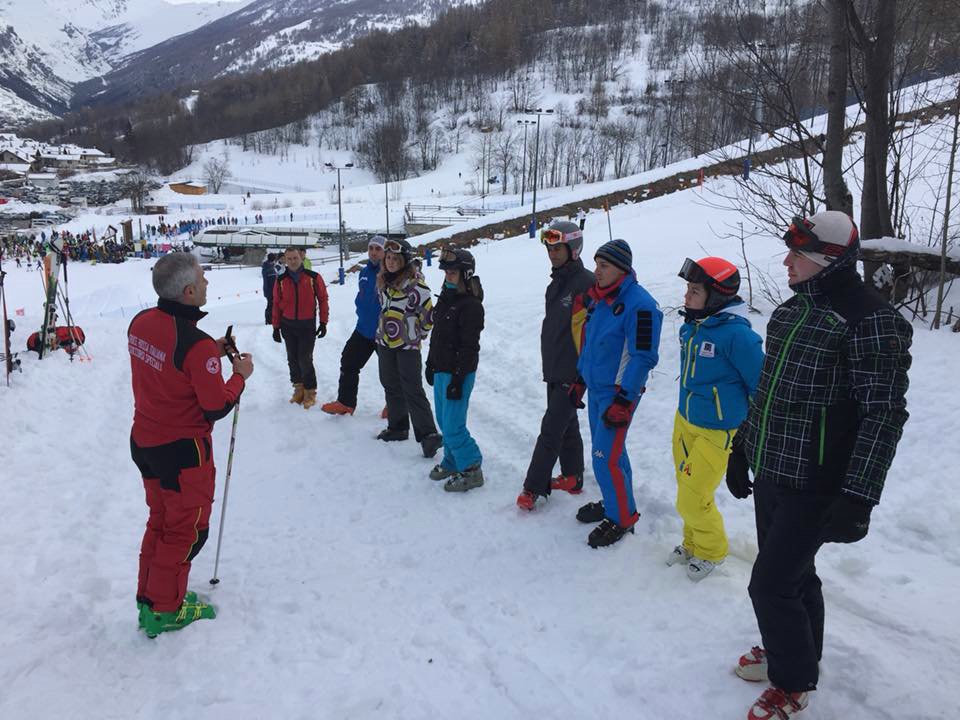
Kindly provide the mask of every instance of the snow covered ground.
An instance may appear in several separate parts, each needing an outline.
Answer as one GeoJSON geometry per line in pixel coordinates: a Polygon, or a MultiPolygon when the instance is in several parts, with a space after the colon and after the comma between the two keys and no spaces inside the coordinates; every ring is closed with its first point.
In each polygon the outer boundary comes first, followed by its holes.
{"type": "MultiPolygon", "coordinates": [[[[485,455],[485,487],[454,497],[426,477],[431,466],[413,443],[377,443],[382,393],[372,364],[363,372],[357,416],[338,418],[290,406],[284,354],[263,324],[258,270],[211,270],[206,330],[218,336],[232,322],[241,348],[254,354],[256,369],[243,398],[218,587],[210,589],[230,427],[227,419],[214,432],[220,470],[211,539],[194,564],[191,584],[220,608],[218,618],[151,641],[137,631],[134,601],[138,545],[146,515],[140,481],[127,449],[132,407],[125,333],[130,313],[109,310],[151,302],[150,261],[70,266],[71,305],[88,338],[92,362],[72,362],[61,352],[40,363],[28,355],[10,390],[0,385],[0,465],[3,469],[0,582],[8,591],[4,631],[0,637],[0,717],[195,718],[599,718],[612,716],[741,719],[762,688],[741,682],[731,671],[738,656],[759,640],[746,588],[756,547],[751,503],[717,493],[731,539],[731,558],[698,586],[662,560],[680,538],[669,444],[677,391],[679,306],[683,282],[675,276],[684,256],[738,255],[738,244],[711,231],[731,218],[699,201],[694,190],[612,210],[613,233],[631,241],[639,279],[665,307],[661,357],[628,440],[641,518],[636,535],[607,550],[590,550],[575,509],[599,496],[591,471],[580,498],[557,494],[530,515],[514,507],[544,407],[537,340],[549,265],[541,246],[523,236],[476,247],[487,317],[470,425],[485,455]]],[[[960,587],[960,501],[953,485],[960,449],[947,435],[960,413],[960,397],[944,390],[943,369],[954,362],[958,335],[917,325],[908,402],[912,414],[868,538],[855,546],[825,546],[818,559],[827,603],[827,633],[820,688],[803,717],[813,720],[931,719],[952,716],[960,640],[953,604],[960,587]]],[[[343,286],[330,286],[331,321],[315,355],[322,400],[335,395],[340,351],[354,324],[355,275],[343,286]]],[[[20,348],[41,320],[40,275],[7,267],[8,309],[25,308],[13,340],[20,348]]],[[[782,245],[774,238],[752,238],[747,247],[751,260],[783,282],[782,245]]],[[[587,258],[607,237],[604,216],[592,212],[587,227],[587,258]]],[[[755,325],[761,332],[772,308],[760,302],[755,325]]],[[[426,270],[432,288],[440,285],[436,267],[426,270]]]]}

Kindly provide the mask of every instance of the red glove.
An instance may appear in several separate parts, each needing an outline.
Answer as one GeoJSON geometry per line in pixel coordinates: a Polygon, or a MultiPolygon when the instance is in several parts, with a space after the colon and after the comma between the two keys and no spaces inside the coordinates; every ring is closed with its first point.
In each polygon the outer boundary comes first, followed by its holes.
{"type": "Polygon", "coordinates": [[[576,381],[568,385],[567,393],[572,405],[578,409],[584,409],[583,397],[587,389],[584,380],[578,377],[576,381]]]}
{"type": "Polygon", "coordinates": [[[632,416],[633,408],[633,404],[621,395],[617,395],[611,404],[603,414],[602,419],[606,427],[611,428],[619,428],[628,426],[632,416]]]}

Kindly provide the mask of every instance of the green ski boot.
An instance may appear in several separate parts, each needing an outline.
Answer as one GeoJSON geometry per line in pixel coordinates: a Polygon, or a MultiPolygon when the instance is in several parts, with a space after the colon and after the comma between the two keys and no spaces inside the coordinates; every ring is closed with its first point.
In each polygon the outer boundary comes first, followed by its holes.
{"type": "Polygon", "coordinates": [[[185,600],[177,612],[154,612],[148,609],[144,610],[142,614],[144,630],[148,638],[154,638],[160,633],[180,630],[195,621],[202,619],[214,619],[217,615],[213,606],[200,602],[189,602],[185,600]]]}
{"type": "Polygon", "coordinates": [[[453,475],[444,483],[444,490],[450,492],[465,492],[484,485],[484,478],[480,465],[476,465],[466,469],[462,472],[453,475]]]}
{"type": "MultiPolygon", "coordinates": [[[[144,627],[144,614],[150,611],[150,606],[139,599],[137,600],[138,616],[138,628],[142,630],[144,627]]],[[[187,591],[184,596],[184,602],[191,603],[196,603],[198,599],[197,593],[193,591],[187,591]]]]}

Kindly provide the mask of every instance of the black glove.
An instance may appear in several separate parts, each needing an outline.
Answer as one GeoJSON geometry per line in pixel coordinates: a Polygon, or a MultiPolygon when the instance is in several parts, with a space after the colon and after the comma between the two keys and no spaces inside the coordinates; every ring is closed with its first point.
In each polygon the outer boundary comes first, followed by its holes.
{"type": "Polygon", "coordinates": [[[320,322],[319,321],[318,326],[316,333],[316,338],[321,338],[325,337],[327,330],[326,323],[320,322]]]}
{"type": "Polygon", "coordinates": [[[583,401],[583,397],[587,389],[584,381],[582,377],[578,377],[575,382],[565,386],[567,393],[572,405],[578,409],[583,409],[586,407],[583,401]]]}
{"type": "Polygon", "coordinates": [[[282,342],[280,329],[278,328],[274,328],[272,337],[273,337],[274,342],[280,343],[282,342]]]}
{"type": "Polygon", "coordinates": [[[728,459],[726,475],[726,484],[731,494],[738,499],[745,499],[751,495],[753,484],[750,479],[749,472],[749,464],[742,446],[735,441],[728,459]]]}
{"type": "Polygon", "coordinates": [[[453,375],[451,381],[446,390],[446,398],[453,401],[461,400],[463,396],[462,379],[455,375],[453,375]]]}
{"type": "Polygon", "coordinates": [[[854,499],[847,495],[841,495],[834,502],[827,511],[827,520],[823,532],[823,538],[824,542],[847,543],[856,543],[867,535],[873,505],[854,499]]]}
{"type": "Polygon", "coordinates": [[[428,385],[432,387],[434,384],[434,371],[428,362],[425,368],[425,378],[428,385]]]}

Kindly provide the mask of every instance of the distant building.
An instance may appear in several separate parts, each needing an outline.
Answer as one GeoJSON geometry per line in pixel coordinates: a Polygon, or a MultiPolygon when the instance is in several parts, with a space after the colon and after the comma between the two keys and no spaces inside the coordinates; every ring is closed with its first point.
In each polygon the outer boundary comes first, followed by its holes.
{"type": "Polygon", "coordinates": [[[207,193],[207,186],[203,183],[195,181],[183,181],[181,182],[174,182],[169,185],[170,189],[180,194],[191,195],[202,195],[207,193]]]}
{"type": "Polygon", "coordinates": [[[0,164],[29,164],[29,157],[25,154],[20,154],[8,149],[0,149],[0,164]]]}

